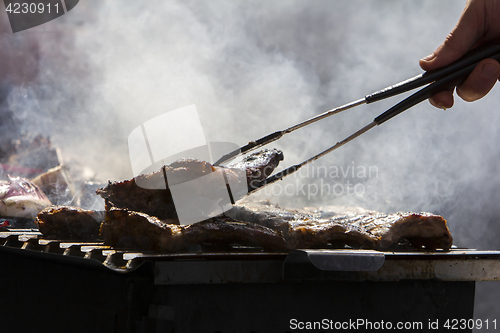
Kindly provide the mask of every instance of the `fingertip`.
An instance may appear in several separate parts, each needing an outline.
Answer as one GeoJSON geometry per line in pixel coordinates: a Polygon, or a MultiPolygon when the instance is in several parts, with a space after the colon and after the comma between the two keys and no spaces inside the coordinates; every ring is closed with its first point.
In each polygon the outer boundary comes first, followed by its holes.
{"type": "Polygon", "coordinates": [[[424,57],[419,60],[419,64],[422,69],[426,71],[433,69],[432,66],[432,61],[436,58],[436,54],[434,52],[424,57]]]}
{"type": "Polygon", "coordinates": [[[429,101],[434,107],[442,109],[446,109],[451,108],[454,104],[454,100],[452,92],[447,91],[443,91],[443,92],[438,93],[429,99],[429,101]]]}
{"type": "Polygon", "coordinates": [[[422,58],[421,61],[428,62],[432,61],[436,56],[436,55],[434,52],[422,58]]]}

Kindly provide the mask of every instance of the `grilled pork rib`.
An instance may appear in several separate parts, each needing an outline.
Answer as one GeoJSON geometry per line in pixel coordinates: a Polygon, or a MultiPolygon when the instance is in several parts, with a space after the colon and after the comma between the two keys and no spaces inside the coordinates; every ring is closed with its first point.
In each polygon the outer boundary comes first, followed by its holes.
{"type": "Polygon", "coordinates": [[[102,213],[65,206],[55,206],[44,209],[37,217],[36,222],[45,237],[55,239],[96,240],[100,225],[100,233],[106,244],[119,248],[126,248],[144,251],[171,252],[183,250],[188,244],[227,246],[234,245],[259,247],[269,251],[285,252],[299,248],[341,248],[346,247],[383,250],[397,246],[400,242],[409,242],[414,248],[431,250],[438,249],[449,250],[452,244],[452,238],[446,225],[446,221],[440,216],[424,213],[406,213],[384,214],[371,211],[357,212],[347,210],[307,213],[309,212],[286,210],[273,205],[251,204],[241,204],[226,213],[227,217],[217,217],[187,226],[179,226],[176,219],[168,219],[162,220],[144,213],[124,209],[112,208],[106,212],[106,216],[101,225],[102,213]]]}
{"type": "Polygon", "coordinates": [[[427,213],[404,213],[384,214],[372,211],[356,212],[343,210],[337,212],[310,213],[286,210],[272,205],[267,205],[247,203],[236,206],[225,214],[239,221],[247,221],[263,225],[283,233],[290,248],[323,248],[328,246],[337,247],[349,246],[354,248],[385,249],[396,246],[403,241],[407,241],[415,248],[437,249],[450,250],[453,240],[444,217],[427,213]]]}
{"type": "Polygon", "coordinates": [[[36,217],[35,222],[45,238],[52,239],[75,240],[86,241],[91,240],[91,241],[100,239],[99,234],[99,229],[104,216],[103,212],[99,212],[68,206],[50,206],[41,211],[36,217]]]}
{"type": "Polygon", "coordinates": [[[169,186],[175,185],[196,179],[200,179],[192,189],[192,193],[199,195],[214,195],[214,189],[221,191],[221,195],[227,193],[227,187],[212,186],[202,183],[213,181],[213,177],[202,177],[215,173],[224,173],[224,178],[229,185],[246,181],[250,191],[252,184],[264,179],[271,174],[283,157],[282,152],[275,149],[260,151],[249,156],[239,163],[225,167],[215,167],[207,162],[190,159],[179,160],[155,172],[139,176],[130,180],[111,182],[105,187],[97,190],[96,193],[105,199],[106,209],[117,208],[123,208],[145,213],[160,219],[176,219],[177,215],[169,186]],[[203,193],[207,190],[211,193],[203,193]]]}
{"type": "Polygon", "coordinates": [[[106,244],[119,248],[137,249],[142,251],[171,252],[177,251],[190,244],[230,245],[251,246],[257,246],[272,251],[284,251],[286,247],[285,239],[278,233],[260,225],[230,221],[225,221],[218,218],[214,218],[188,226],[180,226],[172,224],[172,220],[161,221],[146,214],[127,210],[114,208],[106,212],[106,218],[101,227],[101,233],[106,244]]]}
{"type": "Polygon", "coordinates": [[[344,221],[338,221],[327,219],[322,219],[317,216],[303,212],[282,209],[276,206],[268,204],[253,204],[247,203],[245,204],[236,205],[225,214],[238,221],[246,221],[256,223],[281,232],[284,236],[287,242],[287,246],[292,249],[301,248],[316,248],[339,247],[350,246],[356,248],[361,248],[372,249],[377,247],[379,243],[379,238],[373,234],[369,233],[361,227],[353,225],[344,221]]]}
{"type": "Polygon", "coordinates": [[[130,211],[125,209],[117,209],[113,208],[105,212],[106,216],[101,226],[100,232],[106,244],[119,248],[137,249],[142,251],[171,252],[181,249],[184,245],[182,236],[181,227],[172,223],[167,223],[172,221],[162,221],[157,218],[143,213],[130,211]]]}
{"type": "Polygon", "coordinates": [[[183,227],[183,234],[187,243],[194,244],[200,244],[204,243],[226,245],[254,246],[263,248],[270,251],[285,251],[288,249],[285,239],[280,233],[266,227],[252,223],[246,223],[224,220],[220,218],[214,218],[209,220],[197,223],[183,227]]]}
{"type": "MultiPolygon", "coordinates": [[[[202,197],[215,191],[228,191],[224,186],[212,186],[213,175],[222,176],[228,188],[238,183],[252,190],[257,182],[264,180],[271,174],[283,157],[280,151],[274,149],[260,151],[247,157],[240,162],[224,167],[215,167],[207,162],[189,159],[179,160],[155,172],[139,176],[134,179],[111,183],[95,192],[106,200],[106,217],[100,228],[101,235],[107,244],[122,248],[130,248],[146,251],[171,252],[181,250],[190,244],[201,244],[257,246],[271,251],[287,251],[298,248],[341,248],[347,246],[354,248],[375,249],[386,249],[397,245],[401,242],[408,242],[416,248],[449,250],[452,244],[452,238],[443,217],[426,213],[406,213],[384,214],[372,211],[332,210],[325,212],[313,212],[286,210],[273,205],[249,203],[236,205],[230,210],[225,212],[225,217],[219,216],[187,226],[180,226],[171,191],[179,184],[191,186],[189,193],[202,197]]],[[[82,210],[55,208],[41,213],[37,219],[42,233],[47,237],[66,238],[75,236],[65,231],[73,214],[91,215],[82,210]]],[[[72,228],[81,228],[77,221],[72,228]]]]}
{"type": "Polygon", "coordinates": [[[379,248],[383,249],[391,247],[398,244],[402,240],[407,240],[413,247],[418,248],[424,247],[433,250],[438,248],[446,250],[450,249],[453,243],[453,239],[447,226],[446,220],[441,216],[425,213],[398,212],[393,214],[374,213],[362,216],[350,217],[352,224],[361,226],[370,233],[380,237],[380,243],[379,248]]]}
{"type": "Polygon", "coordinates": [[[234,170],[245,170],[247,181],[249,191],[255,189],[257,184],[271,175],[274,170],[278,165],[280,161],[284,160],[283,154],[281,151],[274,149],[270,150],[266,149],[252,154],[245,157],[241,162],[237,162],[233,164],[229,164],[227,168],[234,170]]]}

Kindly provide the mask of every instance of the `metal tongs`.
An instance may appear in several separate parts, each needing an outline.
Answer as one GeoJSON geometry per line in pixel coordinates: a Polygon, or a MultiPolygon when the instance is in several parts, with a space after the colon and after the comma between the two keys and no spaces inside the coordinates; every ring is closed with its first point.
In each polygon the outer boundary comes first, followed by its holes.
{"type": "Polygon", "coordinates": [[[482,59],[491,58],[500,61],[500,44],[486,44],[472,50],[455,62],[445,67],[424,73],[381,90],[368,95],[363,98],[341,106],[334,108],[286,129],[269,134],[257,140],[252,141],[238,149],[222,156],[214,165],[219,165],[227,162],[238,156],[249,152],[279,139],[286,134],[333,115],[363,104],[368,104],[401,94],[422,86],[427,86],[403,100],[375,118],[372,122],[331,147],[312,157],[298,164],[289,167],[259,182],[249,193],[254,192],[283,178],[295,172],[303,166],[318,159],[351,141],[376,126],[381,124],[408,109],[431,97],[439,92],[451,89],[462,83],[482,59]]]}

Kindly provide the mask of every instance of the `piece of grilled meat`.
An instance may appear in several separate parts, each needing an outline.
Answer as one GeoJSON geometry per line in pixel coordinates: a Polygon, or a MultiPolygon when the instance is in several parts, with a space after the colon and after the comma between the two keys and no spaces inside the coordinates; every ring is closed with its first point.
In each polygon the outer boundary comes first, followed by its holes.
{"type": "Polygon", "coordinates": [[[227,219],[213,218],[212,219],[183,227],[183,234],[187,243],[194,244],[202,244],[206,243],[214,245],[234,245],[260,247],[269,251],[288,252],[287,244],[281,233],[260,225],[252,223],[247,223],[231,221],[227,219]]]}
{"type": "Polygon", "coordinates": [[[447,251],[451,248],[453,241],[445,219],[440,216],[427,213],[402,213],[385,214],[372,211],[357,211],[342,209],[338,211],[328,211],[310,213],[283,209],[273,205],[254,203],[244,203],[236,206],[225,214],[237,220],[256,223],[282,232],[289,248],[311,248],[340,247],[349,246],[355,248],[378,249],[386,249],[397,246],[401,242],[408,242],[415,248],[424,248],[428,250],[442,249],[447,251]]]}
{"type": "Polygon", "coordinates": [[[180,226],[173,224],[171,219],[162,221],[146,214],[123,209],[113,208],[106,212],[106,217],[101,227],[101,233],[105,244],[118,248],[136,249],[141,251],[172,252],[180,250],[190,244],[203,245],[228,246],[232,245],[260,247],[272,251],[286,251],[286,245],[285,240],[282,235],[275,231],[257,224],[237,222],[214,218],[187,226],[180,226]]]}
{"type": "Polygon", "coordinates": [[[263,180],[272,172],[283,158],[282,152],[276,149],[260,151],[250,155],[241,162],[225,167],[215,167],[207,162],[191,159],[183,159],[172,163],[155,172],[138,176],[133,179],[115,182],[109,182],[107,186],[96,191],[96,193],[105,199],[106,209],[117,208],[123,208],[144,213],[162,219],[177,219],[177,215],[169,186],[185,183],[189,184],[190,180],[199,179],[192,188],[192,193],[200,195],[207,195],[214,196],[214,189],[227,196],[227,187],[210,186],[209,182],[213,181],[214,177],[202,177],[217,173],[224,173],[225,184],[234,184],[246,182],[249,188],[256,182],[263,180]]]}
{"type": "Polygon", "coordinates": [[[337,221],[329,219],[322,219],[315,215],[293,210],[286,210],[270,204],[248,203],[236,205],[225,214],[238,221],[246,221],[259,224],[280,232],[284,235],[287,243],[287,247],[291,249],[302,248],[341,248],[347,246],[358,248],[372,249],[377,247],[379,243],[379,237],[367,232],[364,228],[352,225],[344,221],[337,221]]]}
{"type": "Polygon", "coordinates": [[[414,248],[425,248],[429,250],[442,249],[449,250],[453,243],[453,239],[447,225],[447,221],[441,216],[428,213],[399,212],[392,214],[375,213],[359,216],[349,217],[348,220],[354,225],[363,227],[368,232],[381,238],[380,239],[379,249],[385,249],[393,247],[403,240],[408,241],[414,248]]]}
{"type": "Polygon", "coordinates": [[[271,150],[265,149],[247,156],[241,161],[233,164],[229,164],[227,167],[233,170],[245,170],[247,181],[249,191],[255,189],[257,184],[271,175],[274,170],[278,165],[280,161],[284,160],[283,154],[281,151],[274,149],[271,150]]]}
{"type": "Polygon", "coordinates": [[[171,252],[181,249],[184,245],[180,226],[169,222],[176,222],[174,221],[162,221],[155,217],[150,216],[144,213],[136,212],[125,209],[119,209],[113,208],[105,212],[106,216],[101,226],[100,232],[104,240],[105,244],[118,248],[134,249],[142,251],[171,252]]]}
{"type": "Polygon", "coordinates": [[[92,211],[70,206],[51,206],[42,210],[36,217],[35,221],[41,233],[48,239],[70,240],[89,241],[100,240],[99,231],[101,222],[104,218],[104,212],[92,211]]]}
{"type": "Polygon", "coordinates": [[[286,210],[273,205],[247,203],[238,205],[226,213],[226,217],[217,217],[187,226],[179,226],[176,219],[166,219],[162,220],[144,213],[124,209],[110,208],[103,219],[103,212],[96,212],[68,206],[50,206],[38,214],[36,223],[45,238],[86,241],[104,239],[106,244],[119,248],[136,249],[142,251],[171,252],[185,250],[188,244],[226,246],[229,250],[232,245],[257,247],[270,251],[284,252],[299,248],[341,248],[345,247],[386,250],[407,243],[417,249],[433,250],[437,249],[450,250],[453,240],[446,224],[446,220],[440,216],[427,213],[402,213],[386,214],[370,211],[332,208],[314,212],[286,210]]]}

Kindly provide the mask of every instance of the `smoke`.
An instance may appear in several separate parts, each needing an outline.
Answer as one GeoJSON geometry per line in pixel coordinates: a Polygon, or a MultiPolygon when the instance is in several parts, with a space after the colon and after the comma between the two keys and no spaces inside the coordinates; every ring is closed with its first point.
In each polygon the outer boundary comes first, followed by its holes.
{"type": "MultiPolygon", "coordinates": [[[[242,144],[274,131],[284,129],[316,114],[351,101],[420,73],[417,60],[433,51],[453,27],[465,4],[454,0],[432,1],[304,1],[108,1],[86,0],[66,15],[43,26],[15,34],[12,43],[38,42],[36,70],[28,60],[23,72],[37,73],[36,79],[27,74],[14,81],[8,97],[11,110],[15,110],[16,120],[24,129],[49,135],[74,173],[102,181],[132,178],[126,143],[130,132],[145,121],[169,111],[192,104],[197,106],[208,141],[224,141],[242,144]]],[[[498,109],[500,94],[497,86],[485,99],[471,104],[458,100],[452,109],[445,111],[435,109],[425,102],[380,126],[256,196],[288,206],[356,205],[383,211],[431,211],[447,218],[457,246],[484,249],[500,249],[497,224],[500,178],[497,170],[500,115],[498,109]]],[[[286,166],[299,162],[329,147],[366,124],[400,99],[393,99],[359,107],[290,134],[271,146],[284,150],[286,166]]]]}
{"type": "MultiPolygon", "coordinates": [[[[143,122],[169,111],[192,104],[197,106],[208,141],[226,141],[241,144],[274,131],[286,128],[312,116],[420,73],[417,60],[435,49],[454,25],[463,7],[462,3],[454,1],[332,1],[240,2],[218,1],[202,2],[150,1],[147,5],[133,1],[89,1],[81,3],[76,10],[48,24],[14,35],[20,41],[38,40],[38,76],[18,84],[8,96],[18,122],[28,130],[48,134],[74,172],[103,181],[132,177],[126,142],[128,134],[143,122]]],[[[497,249],[500,244],[489,230],[494,224],[499,178],[494,167],[498,158],[496,123],[499,117],[496,108],[499,96],[496,88],[487,98],[471,105],[457,100],[454,109],[443,111],[434,109],[425,102],[380,126],[256,196],[290,206],[356,205],[383,211],[412,210],[439,213],[446,216],[458,246],[497,249]]],[[[350,110],[290,134],[271,146],[285,150],[285,167],[299,162],[327,148],[363,126],[400,99],[392,99],[350,110]]]]}

